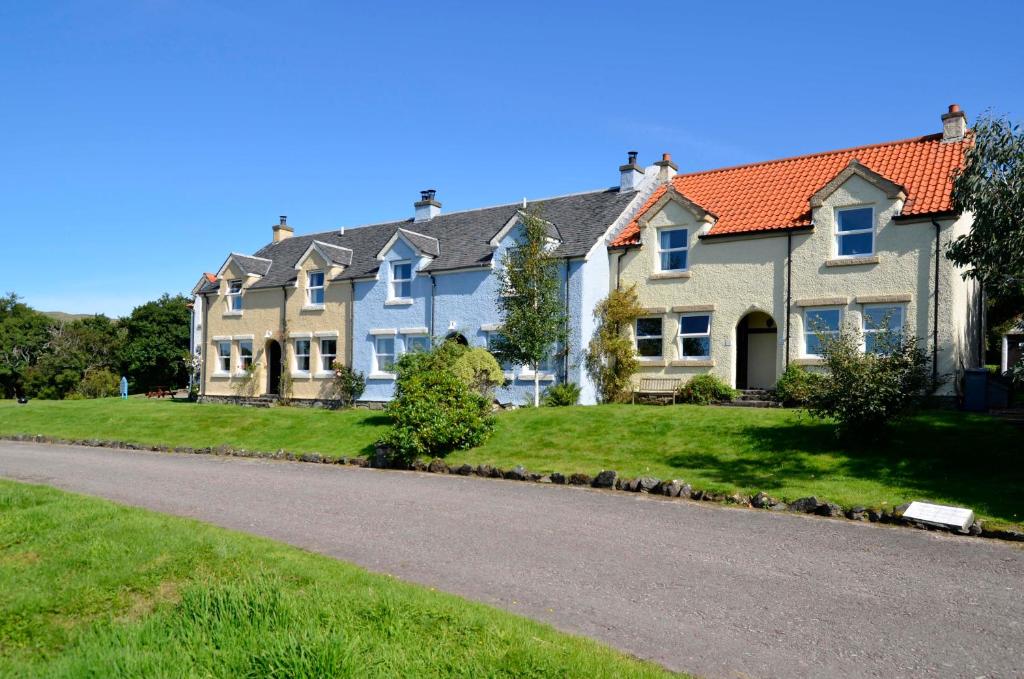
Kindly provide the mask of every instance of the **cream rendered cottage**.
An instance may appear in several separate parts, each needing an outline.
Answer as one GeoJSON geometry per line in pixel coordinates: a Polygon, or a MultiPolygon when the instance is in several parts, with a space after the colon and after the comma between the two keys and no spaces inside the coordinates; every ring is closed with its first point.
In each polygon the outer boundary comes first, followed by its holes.
{"type": "Polygon", "coordinates": [[[931,354],[933,373],[949,377],[942,393],[953,394],[961,369],[977,365],[980,348],[980,298],[977,287],[943,256],[948,242],[969,230],[972,217],[951,212],[951,174],[961,165],[970,138],[965,115],[954,105],[942,116],[944,132],[906,140],[669,177],[610,245],[611,275],[620,288],[636,284],[646,315],[631,329],[642,365],[637,379],[656,376],[683,379],[709,372],[738,388],[771,388],[788,364],[821,365],[819,333],[837,332],[843,325],[862,329],[868,351],[883,324],[904,328],[922,338],[931,354]]]}

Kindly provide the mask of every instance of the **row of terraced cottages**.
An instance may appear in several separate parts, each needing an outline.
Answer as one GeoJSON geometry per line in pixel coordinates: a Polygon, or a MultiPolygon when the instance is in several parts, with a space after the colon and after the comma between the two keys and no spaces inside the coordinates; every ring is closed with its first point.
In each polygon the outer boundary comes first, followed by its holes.
{"type": "MultiPolygon", "coordinates": [[[[549,223],[570,325],[569,342],[539,368],[545,385],[568,381],[580,384],[583,404],[595,403],[595,390],[584,369],[582,355],[595,329],[594,308],[612,289],[636,284],[646,313],[630,331],[642,366],[635,379],[713,374],[739,388],[771,388],[788,364],[820,365],[819,331],[838,332],[845,324],[863,329],[866,351],[883,323],[905,328],[927,341],[936,373],[949,376],[943,390],[952,394],[959,371],[979,364],[980,332],[979,291],[942,255],[947,244],[971,227],[971,216],[951,211],[951,175],[963,162],[970,137],[965,114],[954,105],[942,117],[942,132],[909,139],[680,175],[669,156],[644,168],[631,152],[615,188],[444,214],[433,190],[424,192],[408,219],[298,236],[282,216],[270,243],[253,254],[230,253],[216,274],[205,274],[194,290],[193,350],[200,358],[201,395],[208,400],[236,395],[235,383],[251,374],[258,395],[277,396],[285,374],[294,400],[323,401],[336,359],[366,375],[365,402],[385,402],[394,395],[394,362],[403,354],[448,338],[486,348],[501,331],[497,274],[505,249],[517,241],[523,212],[534,209],[549,223]]],[[[495,395],[502,404],[529,401],[535,374],[525,366],[505,365],[507,382],[495,395]]]]}

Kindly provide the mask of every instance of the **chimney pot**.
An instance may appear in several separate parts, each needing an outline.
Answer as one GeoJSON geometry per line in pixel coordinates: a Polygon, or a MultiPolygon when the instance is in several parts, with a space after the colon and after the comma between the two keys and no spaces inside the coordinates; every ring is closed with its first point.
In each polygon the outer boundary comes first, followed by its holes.
{"type": "Polygon", "coordinates": [[[627,151],[628,160],[626,164],[619,167],[620,175],[620,191],[629,191],[638,190],[644,175],[644,170],[637,165],[637,151],[627,151]]]}
{"type": "Polygon", "coordinates": [[[287,219],[286,215],[279,215],[279,223],[274,225],[272,229],[273,233],[273,242],[279,242],[292,236],[294,231],[292,227],[287,224],[287,219]]]}
{"type": "Polygon", "coordinates": [[[963,140],[967,132],[967,120],[966,115],[961,109],[958,104],[953,103],[948,106],[948,112],[943,114],[941,117],[943,125],[943,142],[955,142],[963,140]]]}
{"type": "Polygon", "coordinates": [[[677,174],[678,166],[671,160],[671,154],[666,152],[662,154],[662,160],[655,163],[658,168],[658,181],[663,182],[667,181],[677,174]]]}
{"type": "Polygon", "coordinates": [[[436,199],[436,189],[428,189],[420,191],[422,199],[414,203],[415,213],[414,218],[414,222],[428,221],[439,215],[441,210],[441,205],[436,199]]]}

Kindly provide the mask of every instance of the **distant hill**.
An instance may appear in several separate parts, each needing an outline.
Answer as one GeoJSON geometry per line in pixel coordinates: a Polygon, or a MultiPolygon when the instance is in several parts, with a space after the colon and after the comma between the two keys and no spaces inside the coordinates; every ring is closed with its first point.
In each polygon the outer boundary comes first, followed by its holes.
{"type": "Polygon", "coordinates": [[[77,314],[58,311],[41,311],[40,313],[59,321],[72,321],[80,319],[90,318],[95,314],[77,314]]]}

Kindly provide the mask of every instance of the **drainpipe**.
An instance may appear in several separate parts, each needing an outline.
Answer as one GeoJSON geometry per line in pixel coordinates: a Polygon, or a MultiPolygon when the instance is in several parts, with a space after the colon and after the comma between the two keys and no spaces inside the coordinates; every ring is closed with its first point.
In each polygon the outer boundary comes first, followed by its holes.
{"type": "Polygon", "coordinates": [[[208,344],[207,340],[209,336],[208,319],[209,297],[207,292],[202,295],[203,301],[202,335],[203,339],[201,346],[200,355],[201,362],[200,365],[200,379],[201,383],[200,396],[205,397],[206,393],[207,373],[206,368],[208,348],[208,344]]]}
{"type": "Polygon", "coordinates": [[[792,231],[788,231],[787,236],[786,303],[785,316],[786,321],[785,334],[785,366],[787,369],[790,363],[791,343],[791,326],[792,272],[792,231]]]}
{"type": "Polygon", "coordinates": [[[937,357],[938,339],[939,292],[940,240],[940,231],[941,225],[933,217],[931,220],[935,228],[935,254],[934,277],[933,312],[932,353],[932,374],[933,380],[937,380],[938,376],[938,361],[937,357]]]}
{"type": "Polygon", "coordinates": [[[433,344],[435,331],[435,315],[436,293],[436,278],[432,273],[428,272],[428,276],[430,277],[431,285],[430,310],[430,321],[429,323],[430,335],[429,343],[433,344]]]}
{"type": "Polygon", "coordinates": [[[569,343],[568,335],[570,321],[569,308],[569,273],[570,261],[567,256],[565,259],[565,273],[564,278],[565,292],[564,296],[565,302],[566,326],[566,341],[564,349],[562,372],[562,383],[568,382],[569,343]]]}
{"type": "Polygon", "coordinates": [[[354,315],[355,293],[355,279],[349,279],[350,289],[350,299],[348,307],[346,311],[346,328],[347,338],[346,342],[347,358],[347,363],[349,367],[354,367],[354,315]]]}

